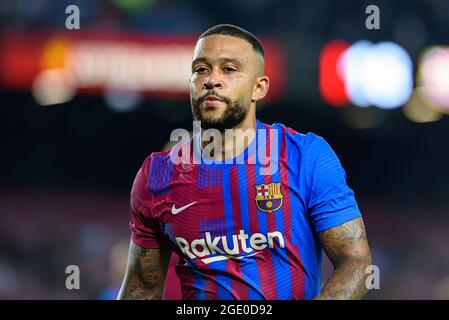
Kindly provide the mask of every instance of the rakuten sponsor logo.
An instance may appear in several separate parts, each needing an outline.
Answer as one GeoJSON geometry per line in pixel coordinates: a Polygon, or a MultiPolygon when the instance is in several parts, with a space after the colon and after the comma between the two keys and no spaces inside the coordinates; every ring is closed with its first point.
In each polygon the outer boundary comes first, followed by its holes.
{"type": "Polygon", "coordinates": [[[232,244],[228,244],[228,236],[222,236],[212,238],[209,232],[205,232],[205,238],[197,239],[194,240],[190,243],[185,239],[181,237],[176,237],[175,239],[181,251],[187,256],[192,259],[201,258],[204,263],[208,264],[212,262],[230,259],[242,259],[259,253],[266,248],[285,248],[285,242],[282,233],[278,231],[269,232],[265,235],[261,233],[255,233],[250,236],[240,229],[239,234],[232,235],[232,244]],[[216,255],[217,256],[209,257],[212,255],[216,255]]]}

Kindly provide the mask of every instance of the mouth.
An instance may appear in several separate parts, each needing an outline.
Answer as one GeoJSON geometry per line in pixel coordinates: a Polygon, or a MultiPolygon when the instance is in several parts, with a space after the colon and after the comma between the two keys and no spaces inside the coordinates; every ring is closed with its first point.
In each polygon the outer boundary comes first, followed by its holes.
{"type": "Polygon", "coordinates": [[[223,102],[224,101],[215,96],[206,96],[208,97],[204,98],[202,102],[203,106],[207,109],[212,108],[216,108],[219,104],[223,102]]]}

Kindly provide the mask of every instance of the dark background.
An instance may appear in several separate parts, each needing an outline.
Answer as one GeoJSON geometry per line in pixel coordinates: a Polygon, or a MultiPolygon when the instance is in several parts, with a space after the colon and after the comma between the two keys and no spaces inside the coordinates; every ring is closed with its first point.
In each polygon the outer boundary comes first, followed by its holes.
{"type": "MultiPolygon", "coordinates": [[[[287,64],[284,93],[280,98],[262,105],[257,117],[266,123],[281,122],[303,133],[311,131],[325,138],[339,156],[363,213],[375,264],[380,268],[380,289],[370,291],[366,299],[449,299],[449,119],[446,115],[436,122],[414,123],[405,116],[402,109],[382,110],[373,106],[363,109],[349,104],[342,108],[330,107],[320,96],[318,85],[318,61],[321,48],[330,40],[338,38],[353,42],[364,38],[373,42],[394,41],[407,50],[416,67],[422,50],[432,45],[449,43],[449,1],[332,1],[328,0],[300,1],[259,0],[255,1],[100,1],[0,0],[1,30],[64,30],[66,5],[77,4],[81,9],[81,30],[124,30],[197,36],[210,26],[220,23],[232,23],[246,28],[258,36],[275,39],[285,51],[287,64]],[[381,11],[381,30],[365,29],[365,7],[375,3],[381,11]],[[136,11],[123,8],[134,2],[143,7],[136,11]],[[357,130],[357,119],[372,124],[357,130]]],[[[122,276],[129,236],[129,191],[136,172],[147,155],[164,147],[172,130],[178,128],[192,129],[189,99],[146,98],[131,112],[117,112],[110,108],[101,95],[79,94],[67,103],[43,107],[36,103],[30,91],[2,87],[0,99],[0,298],[39,299],[92,299],[113,297],[122,276]],[[65,287],[65,266],[77,264],[81,271],[81,290],[68,291],[65,287]]],[[[325,277],[330,273],[326,265],[325,277]]]]}

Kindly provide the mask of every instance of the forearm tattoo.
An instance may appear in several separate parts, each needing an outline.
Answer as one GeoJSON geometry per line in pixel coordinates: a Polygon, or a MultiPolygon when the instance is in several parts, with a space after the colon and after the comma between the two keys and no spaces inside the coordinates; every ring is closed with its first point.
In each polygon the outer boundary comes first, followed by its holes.
{"type": "Polygon", "coordinates": [[[333,274],[325,284],[320,295],[315,299],[361,299],[367,293],[366,280],[367,276],[366,269],[371,263],[371,257],[364,226],[362,218],[358,218],[320,233],[319,238],[326,253],[334,265],[335,270],[333,274]]]}
{"type": "Polygon", "coordinates": [[[164,284],[168,257],[165,250],[157,249],[148,249],[142,248],[131,241],[128,260],[128,265],[124,280],[119,294],[118,299],[140,299],[157,300],[162,298],[164,284]]]}

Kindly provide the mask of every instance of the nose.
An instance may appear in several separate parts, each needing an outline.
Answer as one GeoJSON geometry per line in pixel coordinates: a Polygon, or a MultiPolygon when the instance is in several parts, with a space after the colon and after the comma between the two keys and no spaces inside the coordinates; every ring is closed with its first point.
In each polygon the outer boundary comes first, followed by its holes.
{"type": "Polygon", "coordinates": [[[222,82],[218,71],[214,69],[213,69],[208,76],[209,77],[206,77],[204,81],[204,85],[207,90],[212,90],[210,89],[218,88],[222,87],[222,82]]]}

